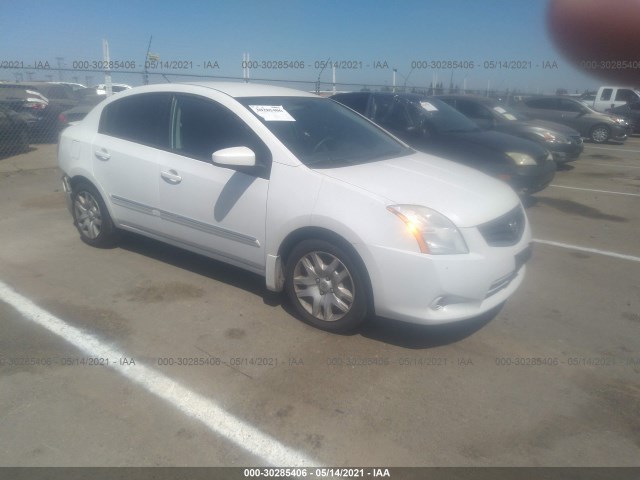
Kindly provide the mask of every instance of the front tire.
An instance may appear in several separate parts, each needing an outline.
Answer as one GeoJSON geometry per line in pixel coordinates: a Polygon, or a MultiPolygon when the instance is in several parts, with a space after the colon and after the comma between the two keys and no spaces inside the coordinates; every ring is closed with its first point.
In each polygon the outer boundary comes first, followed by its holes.
{"type": "Polygon", "coordinates": [[[607,141],[610,137],[611,133],[609,128],[605,125],[597,125],[592,128],[590,132],[590,136],[591,140],[595,143],[603,143],[607,141]]]}
{"type": "Polygon", "coordinates": [[[291,252],[287,262],[285,288],[292,304],[304,321],[322,330],[334,332],[344,332],[354,329],[365,321],[367,310],[367,295],[362,270],[342,248],[323,240],[303,240],[291,252]]]}
{"type": "Polygon", "coordinates": [[[89,245],[100,248],[108,248],[115,245],[119,237],[119,233],[113,222],[102,198],[94,186],[85,182],[80,182],[73,188],[72,201],[74,223],[80,234],[81,240],[89,245]]]}

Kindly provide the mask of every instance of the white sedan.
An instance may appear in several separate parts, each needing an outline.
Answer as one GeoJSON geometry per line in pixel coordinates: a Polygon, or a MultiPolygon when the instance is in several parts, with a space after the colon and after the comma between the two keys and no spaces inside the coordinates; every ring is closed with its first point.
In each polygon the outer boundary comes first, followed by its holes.
{"type": "Polygon", "coordinates": [[[531,231],[519,198],[510,187],[475,170],[413,150],[371,122],[334,101],[292,89],[244,83],[159,84],[127,90],[98,104],[82,121],[62,132],[58,152],[68,204],[82,240],[91,246],[114,246],[122,229],[139,233],[263,275],[269,291],[286,291],[300,318],[322,329],[335,331],[351,329],[373,315],[422,324],[448,323],[477,316],[503,303],[521,285],[530,251],[531,231]]]}

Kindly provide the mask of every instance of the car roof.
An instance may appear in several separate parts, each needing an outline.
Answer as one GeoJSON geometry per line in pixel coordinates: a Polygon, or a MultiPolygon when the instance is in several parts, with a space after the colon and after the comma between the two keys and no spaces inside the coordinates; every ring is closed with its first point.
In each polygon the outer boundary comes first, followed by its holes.
{"type": "Polygon", "coordinates": [[[134,95],[145,92],[174,92],[178,86],[180,91],[184,91],[186,87],[194,87],[214,90],[222,93],[234,98],[251,97],[277,97],[287,96],[319,98],[317,95],[300,90],[283,87],[262,84],[238,82],[216,82],[204,81],[202,82],[179,82],[156,84],[135,87],[118,93],[117,98],[123,98],[130,95],[134,95]]]}
{"type": "Polygon", "coordinates": [[[433,98],[437,98],[444,99],[444,98],[451,99],[462,99],[469,100],[481,103],[488,104],[499,103],[497,99],[485,97],[477,95],[450,94],[446,95],[437,95],[433,98]]]}

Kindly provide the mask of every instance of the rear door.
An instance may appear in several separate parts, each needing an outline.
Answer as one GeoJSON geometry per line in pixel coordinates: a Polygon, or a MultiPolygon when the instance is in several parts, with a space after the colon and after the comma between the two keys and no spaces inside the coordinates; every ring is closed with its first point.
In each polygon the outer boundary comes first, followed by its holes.
{"type": "Polygon", "coordinates": [[[158,182],[159,178],[158,156],[162,149],[168,149],[170,133],[169,120],[172,93],[146,93],[137,95],[127,96],[111,103],[104,108],[97,133],[92,145],[94,175],[112,207],[114,218],[117,224],[156,234],[160,227],[158,182]]]}

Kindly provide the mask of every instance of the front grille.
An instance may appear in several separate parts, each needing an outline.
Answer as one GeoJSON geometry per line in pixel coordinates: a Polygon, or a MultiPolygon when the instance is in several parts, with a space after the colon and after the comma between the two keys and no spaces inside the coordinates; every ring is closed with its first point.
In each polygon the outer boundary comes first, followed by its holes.
{"type": "Polygon", "coordinates": [[[524,231],[526,222],[524,213],[521,206],[518,206],[506,214],[491,221],[481,225],[478,228],[488,245],[496,247],[516,245],[520,240],[524,231]]]}

